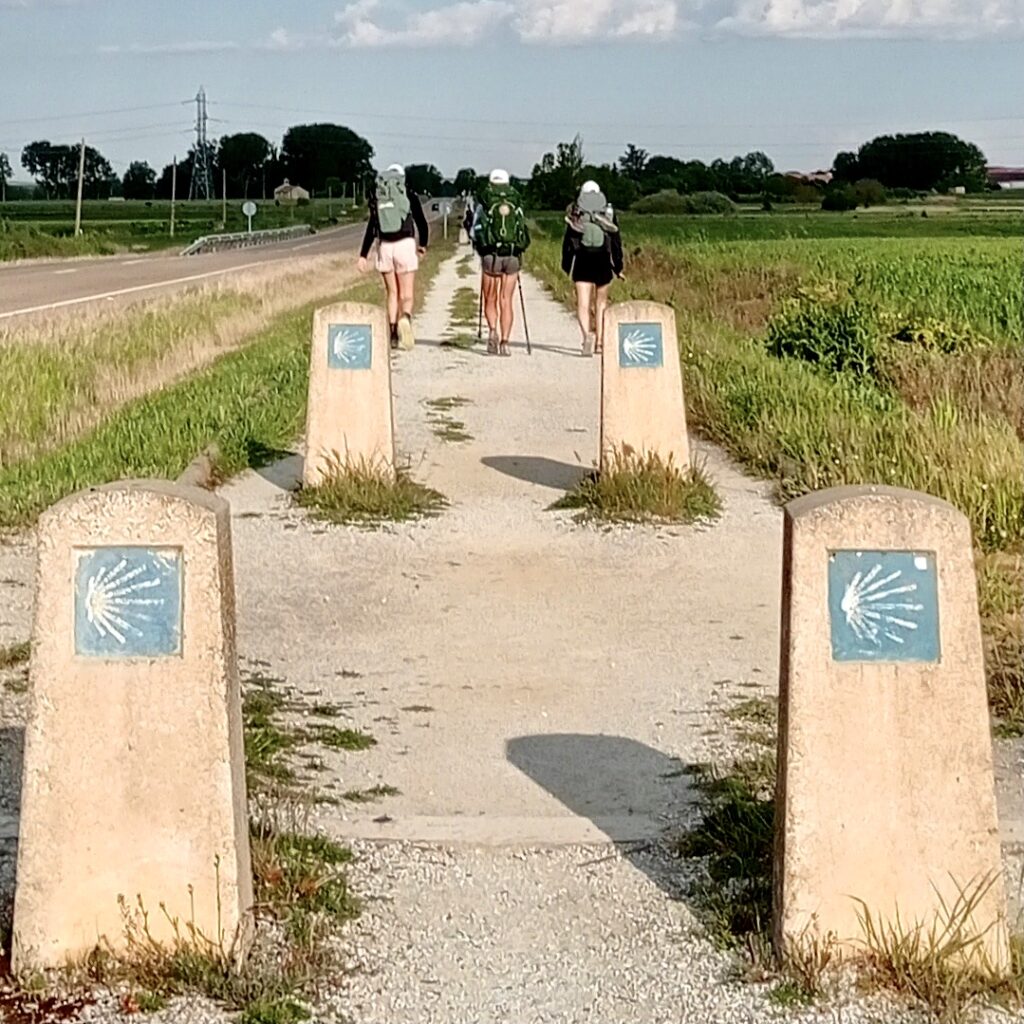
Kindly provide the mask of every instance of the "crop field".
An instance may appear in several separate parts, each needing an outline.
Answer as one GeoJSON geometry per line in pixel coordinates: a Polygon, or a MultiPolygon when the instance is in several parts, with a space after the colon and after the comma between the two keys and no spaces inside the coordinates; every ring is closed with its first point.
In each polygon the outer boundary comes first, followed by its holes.
{"type": "MultiPolygon", "coordinates": [[[[75,207],[72,201],[19,201],[0,204],[0,260],[36,257],[109,254],[121,251],[148,251],[186,243],[207,233],[245,230],[248,223],[241,210],[242,200],[228,200],[226,225],[221,201],[197,202],[179,202],[175,204],[175,237],[169,236],[170,201],[88,201],[83,204],[82,237],[73,238],[75,207]]],[[[254,230],[308,223],[315,227],[323,227],[351,219],[354,207],[339,200],[315,200],[303,206],[275,206],[273,200],[254,199],[259,210],[253,220],[254,230]]]]}
{"type": "MultiPolygon", "coordinates": [[[[959,507],[971,521],[977,548],[993,707],[1009,729],[1024,727],[1024,220],[1017,214],[918,218],[833,215],[697,218],[622,218],[627,280],[614,287],[613,297],[669,302],[676,310],[689,416],[701,434],[720,443],[757,474],[774,480],[782,500],[832,485],[875,483],[912,488],[942,497],[959,507]],[[802,223],[802,238],[778,226],[802,223]],[[773,240],[765,237],[769,222],[779,232],[773,240]],[[852,227],[872,225],[858,237],[852,227]]],[[[559,267],[561,221],[542,217],[530,267],[567,301],[571,287],[559,267]]]]}

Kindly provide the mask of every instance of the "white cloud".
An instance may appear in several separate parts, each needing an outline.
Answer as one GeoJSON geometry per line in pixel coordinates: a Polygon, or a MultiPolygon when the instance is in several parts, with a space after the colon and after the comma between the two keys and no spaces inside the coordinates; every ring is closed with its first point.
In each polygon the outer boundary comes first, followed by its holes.
{"type": "Polygon", "coordinates": [[[394,17],[380,0],[353,0],[334,17],[341,30],[337,46],[361,47],[455,45],[468,46],[504,31],[512,33],[524,42],[553,44],[635,37],[647,38],[672,37],[682,25],[676,0],[461,0],[455,3],[394,17]]]}
{"type": "Polygon", "coordinates": [[[527,42],[568,43],[602,39],[632,37],[671,38],[680,26],[677,0],[570,0],[519,0],[514,26],[520,37],[527,42]]]}
{"type": "MultiPolygon", "coordinates": [[[[504,34],[527,44],[556,46],[605,41],[638,41],[653,43],[675,39],[685,32],[714,36],[732,35],[815,39],[886,38],[966,39],[1000,36],[1024,37],[1024,0],[457,0],[422,10],[409,10],[408,0],[351,0],[334,15],[335,33],[297,33],[281,26],[249,49],[284,52],[310,48],[469,47],[504,34]]],[[[104,47],[101,53],[188,54],[224,52],[241,48],[236,42],[201,41],[104,47]]],[[[78,3],[83,0],[0,0],[0,8],[30,8],[78,3]]]]}
{"type": "Polygon", "coordinates": [[[100,47],[99,52],[105,54],[162,55],[182,55],[227,52],[240,49],[239,43],[226,41],[195,40],[195,41],[174,42],[154,44],[131,44],[123,46],[114,45],[100,47]]]}
{"type": "Polygon", "coordinates": [[[396,28],[381,24],[374,16],[380,7],[380,0],[355,0],[336,15],[336,20],[343,30],[337,44],[358,47],[457,45],[462,46],[474,45],[506,22],[515,9],[505,0],[467,0],[408,15],[396,28]]]}
{"type": "Polygon", "coordinates": [[[731,13],[714,26],[718,32],[765,36],[835,38],[971,38],[1000,34],[1020,34],[1024,29],[1024,0],[736,0],[731,13]]]}

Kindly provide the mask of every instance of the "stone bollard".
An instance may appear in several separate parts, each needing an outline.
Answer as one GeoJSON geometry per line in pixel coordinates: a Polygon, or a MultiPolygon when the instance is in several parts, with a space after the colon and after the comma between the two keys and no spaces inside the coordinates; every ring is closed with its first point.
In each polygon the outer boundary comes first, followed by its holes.
{"type": "Polygon", "coordinates": [[[303,480],[305,486],[316,486],[344,466],[364,464],[393,473],[395,453],[388,326],[385,311],[369,304],[340,303],[316,310],[314,318],[310,365],[305,458],[303,480]]]}
{"type": "Polygon", "coordinates": [[[828,489],[793,501],[785,509],[784,558],[775,857],[775,945],[780,954],[806,940],[833,936],[840,950],[863,951],[861,913],[908,931],[918,922],[927,934],[964,893],[979,896],[968,930],[980,936],[989,963],[1003,970],[1009,962],[990,731],[970,527],[961,512],[933,496],[894,488],[869,486],[828,489]]]}
{"type": "Polygon", "coordinates": [[[685,408],[674,313],[670,307],[650,302],[636,301],[609,305],[604,318],[603,338],[600,459],[602,471],[617,453],[641,456],[654,454],[685,472],[690,466],[685,408]]]}
{"type": "Polygon", "coordinates": [[[183,938],[192,926],[215,945],[240,952],[249,937],[252,895],[242,724],[235,644],[234,593],[229,506],[211,493],[162,481],[128,481],[83,491],[54,505],[39,520],[36,614],[32,640],[30,707],[26,735],[14,919],[14,966],[17,971],[60,965],[84,955],[102,941],[117,951],[126,947],[125,912],[138,922],[140,906],[148,913],[148,930],[157,941],[172,940],[176,918],[183,938]]]}

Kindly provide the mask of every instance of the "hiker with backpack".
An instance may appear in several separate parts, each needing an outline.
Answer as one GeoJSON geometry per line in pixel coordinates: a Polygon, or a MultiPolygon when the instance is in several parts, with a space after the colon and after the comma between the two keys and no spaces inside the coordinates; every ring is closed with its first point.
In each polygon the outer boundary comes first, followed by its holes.
{"type": "Polygon", "coordinates": [[[387,311],[392,348],[412,349],[415,342],[412,326],[412,316],[415,298],[415,275],[419,265],[419,257],[426,251],[429,237],[428,226],[418,196],[407,191],[404,167],[393,163],[377,179],[376,188],[368,195],[369,217],[360,252],[358,265],[361,273],[367,270],[369,251],[376,240],[377,247],[375,264],[384,281],[387,297],[387,311]]]}
{"type": "Polygon", "coordinates": [[[596,182],[587,180],[583,185],[577,198],[569,207],[565,218],[566,226],[562,250],[562,269],[574,282],[577,300],[577,316],[583,336],[582,353],[586,357],[603,350],[603,323],[610,285],[615,277],[622,278],[623,264],[622,245],[617,220],[613,210],[596,182]]]}
{"type": "Polygon", "coordinates": [[[491,355],[511,356],[510,337],[514,321],[514,303],[523,254],[531,243],[521,199],[512,185],[507,170],[495,169],[491,173],[476,210],[471,231],[471,241],[481,258],[481,302],[489,330],[487,350],[491,355]]]}

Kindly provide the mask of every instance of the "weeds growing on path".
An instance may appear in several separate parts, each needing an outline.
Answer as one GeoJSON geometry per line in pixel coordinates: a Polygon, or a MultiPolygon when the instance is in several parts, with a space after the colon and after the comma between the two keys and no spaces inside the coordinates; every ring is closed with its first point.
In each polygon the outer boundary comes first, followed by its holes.
{"type": "MultiPolygon", "coordinates": [[[[290,723],[288,715],[301,715],[304,704],[284,690],[282,681],[256,674],[244,678],[243,711],[256,927],[252,943],[244,955],[230,943],[215,942],[187,921],[172,921],[172,940],[156,940],[151,916],[165,911],[122,899],[125,947],[116,951],[103,943],[66,971],[25,979],[26,988],[55,987],[70,994],[51,1003],[77,1006],[91,999],[97,987],[109,989],[125,1014],[159,1010],[173,997],[200,994],[237,1013],[244,1024],[294,1024],[312,1018],[312,1003],[342,970],[334,943],[341,925],[359,913],[359,903],[349,889],[346,870],[353,857],[350,851],[310,825],[310,807],[319,800],[315,778],[300,775],[296,759],[301,745],[318,742],[318,736],[290,723]]],[[[25,990],[4,993],[0,1007],[27,1013],[45,1000],[25,990]]],[[[368,791],[370,800],[393,795],[390,787],[380,786],[368,791]]],[[[373,738],[353,731],[361,740],[345,749],[364,749],[373,738]]]]}
{"type": "Polygon", "coordinates": [[[309,509],[319,518],[331,523],[378,527],[387,523],[402,522],[438,515],[447,505],[447,500],[438,491],[413,481],[405,467],[388,468],[368,462],[342,463],[340,459],[335,459],[324,482],[312,487],[303,487],[296,493],[295,500],[302,507],[309,509]]]}
{"type": "Polygon", "coordinates": [[[556,509],[579,509],[581,521],[594,521],[610,523],[691,523],[716,519],[721,513],[721,502],[703,466],[699,465],[682,470],[654,454],[638,457],[616,451],[607,468],[584,477],[574,488],[552,506],[556,509]]]}

